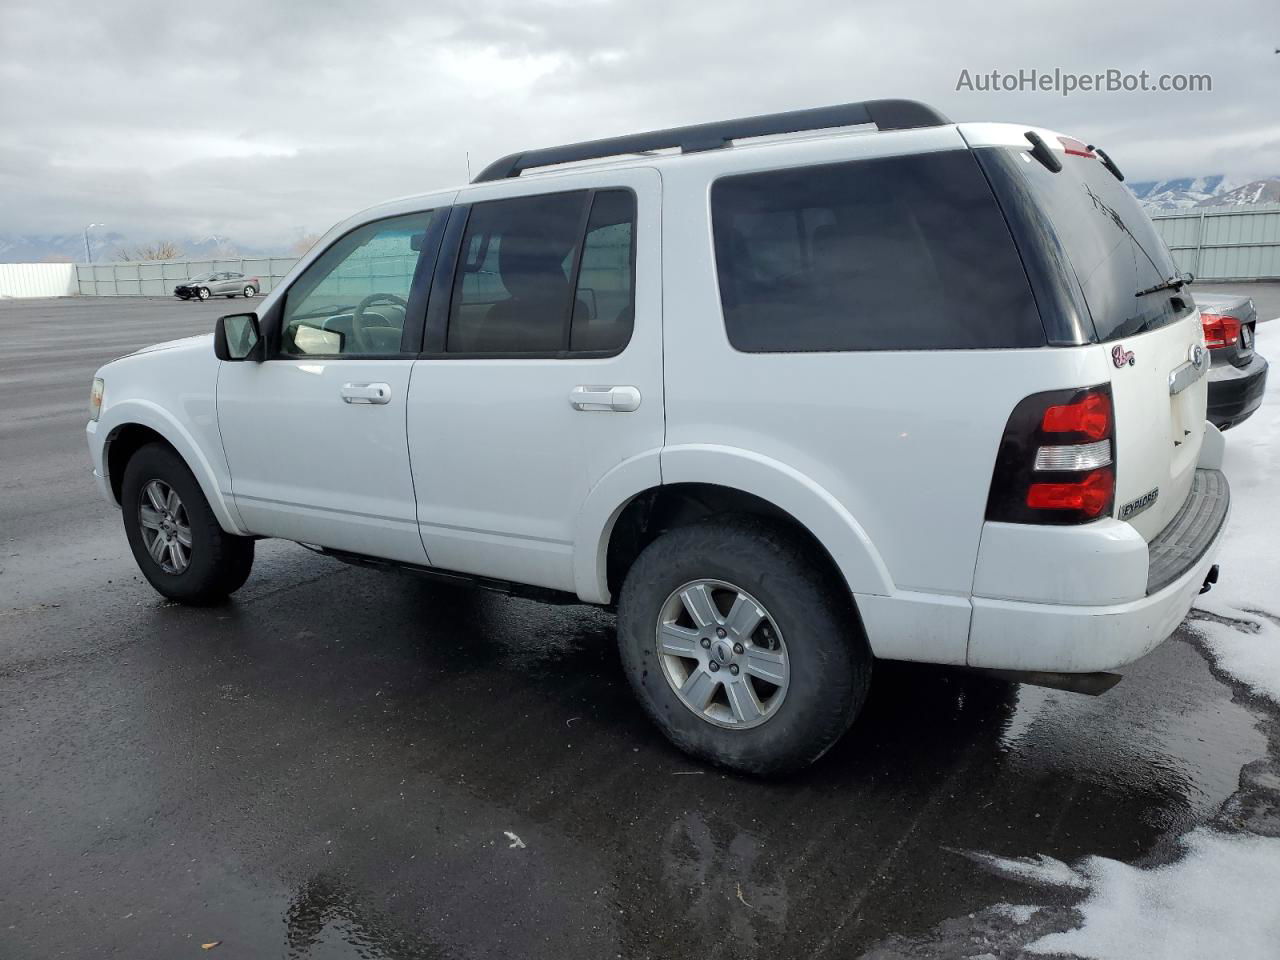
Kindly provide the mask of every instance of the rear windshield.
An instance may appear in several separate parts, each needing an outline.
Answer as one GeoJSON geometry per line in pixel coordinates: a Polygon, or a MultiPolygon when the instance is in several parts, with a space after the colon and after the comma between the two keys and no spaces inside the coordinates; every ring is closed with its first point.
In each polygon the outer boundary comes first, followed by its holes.
{"type": "Polygon", "coordinates": [[[711,188],[711,206],[720,292],[727,334],[732,346],[744,352],[769,352],[997,348],[1043,346],[1046,341],[1033,296],[1013,240],[989,186],[970,151],[959,150],[776,170],[721,178],[711,188]]]}
{"type": "MultiPolygon", "coordinates": [[[[1096,158],[1058,155],[1064,164],[1061,172],[1052,172],[1023,149],[985,148],[977,151],[1004,206],[1034,204],[1040,228],[1018,238],[1020,247],[1030,244],[1053,245],[1052,259],[1072,275],[1066,278],[1081,293],[1094,329],[1092,339],[1105,342],[1162,326],[1188,314],[1193,307],[1190,295],[1168,289],[1138,297],[1137,293],[1174,277],[1178,270],[1164,242],[1132,193],[1096,158]],[[1046,226],[1054,236],[1045,236],[1046,226]]],[[[1010,210],[1011,222],[1017,219],[1015,211],[1010,210]]]]}

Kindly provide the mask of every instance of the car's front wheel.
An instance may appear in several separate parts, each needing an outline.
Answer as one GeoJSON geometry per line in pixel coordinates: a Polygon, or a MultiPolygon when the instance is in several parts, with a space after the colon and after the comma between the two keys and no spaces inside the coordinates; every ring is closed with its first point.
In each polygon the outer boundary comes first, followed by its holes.
{"type": "Polygon", "coordinates": [[[207,287],[201,287],[198,291],[198,298],[203,301],[210,299],[211,293],[207,287]]]}
{"type": "Polygon", "coordinates": [[[618,608],[618,637],[625,672],[646,711],[675,745],[695,756],[742,772],[769,775],[797,770],[817,759],[845,733],[866,700],[872,660],[844,582],[813,556],[813,547],[786,527],[745,517],[717,519],[675,529],[660,536],[642,552],[625,579],[618,608]]]}
{"type": "Polygon", "coordinates": [[[142,446],[128,461],[122,478],[121,503],[128,541],[140,570],[156,590],[168,598],[185,603],[204,604],[224,598],[242,586],[251,571],[254,555],[254,539],[224,532],[192,473],[173,449],[159,442],[142,446]]]}

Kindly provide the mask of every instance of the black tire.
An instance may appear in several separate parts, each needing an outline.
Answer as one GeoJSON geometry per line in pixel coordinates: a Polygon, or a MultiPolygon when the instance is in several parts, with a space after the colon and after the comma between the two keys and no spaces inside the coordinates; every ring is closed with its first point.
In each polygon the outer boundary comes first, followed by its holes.
{"type": "Polygon", "coordinates": [[[207,287],[201,287],[198,291],[198,298],[202,301],[206,301],[211,298],[211,293],[207,287]]]}
{"type": "Polygon", "coordinates": [[[815,548],[788,527],[752,517],[718,517],[663,533],[641,553],[625,578],[618,605],[618,639],[625,672],[644,709],[676,746],[695,757],[741,772],[769,776],[793,772],[819,759],[848,729],[864,704],[870,683],[872,658],[851,597],[843,580],[812,554],[815,548]],[[760,725],[743,730],[714,725],[685,705],[668,682],[656,651],[656,630],[663,606],[677,588],[698,579],[722,580],[750,593],[770,613],[784,639],[791,673],[783,701],[760,725]]]}
{"type": "Polygon", "coordinates": [[[222,529],[190,469],[172,448],[162,443],[151,443],[139,448],[129,460],[124,471],[121,490],[122,512],[128,541],[140,570],[155,589],[165,597],[185,604],[204,605],[224,599],[245,583],[252,568],[254,556],[254,538],[231,535],[222,529]],[[147,550],[139,517],[145,486],[153,480],[159,480],[174,490],[181,499],[191,531],[190,561],[181,573],[166,572],[147,550]]]}

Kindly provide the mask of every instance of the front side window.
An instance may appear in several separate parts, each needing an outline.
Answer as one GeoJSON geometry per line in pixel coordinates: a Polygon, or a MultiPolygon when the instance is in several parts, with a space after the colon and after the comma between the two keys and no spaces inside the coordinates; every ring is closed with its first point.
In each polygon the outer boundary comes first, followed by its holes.
{"type": "Polygon", "coordinates": [[[472,209],[462,241],[460,259],[453,286],[446,341],[446,352],[471,355],[512,355],[617,352],[629,341],[634,311],[634,244],[635,196],[627,189],[574,192],[482,202],[472,209]]]}
{"type": "Polygon", "coordinates": [[[289,356],[387,355],[400,353],[410,292],[421,254],[422,241],[434,213],[422,212],[368,223],[341,238],[310,265],[286,293],[282,314],[281,355],[289,356]]]}
{"type": "Polygon", "coordinates": [[[1045,344],[1044,332],[1019,255],[994,197],[974,158],[965,149],[786,169],[726,177],[712,184],[711,203],[717,270],[727,335],[733,347],[746,352],[777,352],[1031,347],[1045,344]]]}

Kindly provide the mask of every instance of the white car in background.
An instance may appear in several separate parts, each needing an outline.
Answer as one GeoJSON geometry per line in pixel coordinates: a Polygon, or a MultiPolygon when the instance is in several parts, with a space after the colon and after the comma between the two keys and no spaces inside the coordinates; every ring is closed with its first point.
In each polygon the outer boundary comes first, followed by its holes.
{"type": "Polygon", "coordinates": [[[875,657],[995,669],[1057,682],[1130,663],[1166,638],[1209,582],[1228,507],[1221,435],[1205,422],[1207,360],[1199,316],[1166,249],[1105,153],[1048,130],[1003,124],[953,124],[921,103],[876,101],[649,133],[512,155],[492,164],[469,186],[381,204],[335,227],[252,313],[221,318],[215,334],[153,347],[98,370],[87,440],[102,494],[122,507],[127,539],[145,576],[164,596],[196,604],[225,598],[248,578],[257,537],[293,539],[344,560],[616,608],[622,661],[642,706],[682,750],[738,770],[773,774],[813,762],[848,729],[865,700],[875,657]]]}

